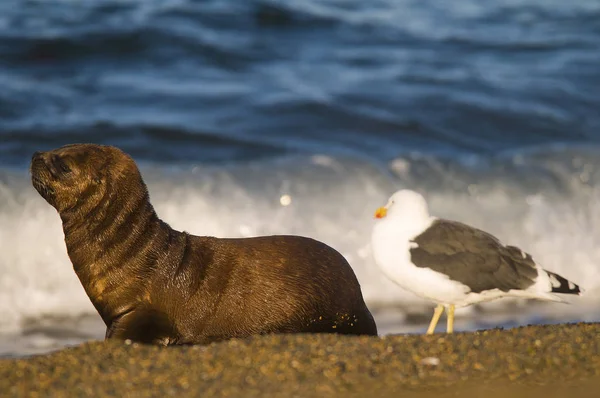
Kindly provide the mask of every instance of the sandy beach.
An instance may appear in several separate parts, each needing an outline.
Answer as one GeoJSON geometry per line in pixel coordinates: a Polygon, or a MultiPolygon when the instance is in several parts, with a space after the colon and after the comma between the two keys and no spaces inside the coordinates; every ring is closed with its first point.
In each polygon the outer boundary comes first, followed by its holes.
{"type": "Polygon", "coordinates": [[[0,389],[4,396],[52,397],[73,396],[121,396],[134,397],[185,396],[220,397],[395,397],[402,393],[402,397],[562,397],[570,395],[581,397],[596,397],[600,392],[600,324],[581,324],[530,326],[506,330],[498,329],[469,333],[422,335],[398,335],[382,337],[353,337],[333,335],[286,335],[258,336],[242,340],[232,340],[205,346],[167,347],[147,346],[116,341],[88,343],[45,355],[0,361],[0,389]]]}

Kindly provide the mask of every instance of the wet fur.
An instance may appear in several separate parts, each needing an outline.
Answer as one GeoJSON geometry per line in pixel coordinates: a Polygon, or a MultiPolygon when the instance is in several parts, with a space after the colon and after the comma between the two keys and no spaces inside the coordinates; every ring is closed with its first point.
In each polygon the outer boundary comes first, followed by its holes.
{"type": "Polygon", "coordinates": [[[224,239],[192,235],[174,230],[158,218],[150,202],[147,189],[133,160],[118,148],[89,144],[77,144],[34,155],[31,164],[32,183],[36,189],[59,213],[62,220],[68,254],[86,292],[107,326],[107,338],[117,338],[157,344],[195,344],[265,333],[333,333],[377,335],[374,321],[364,302],[358,281],[346,260],[335,249],[315,240],[297,236],[269,236],[240,239],[224,239]]]}

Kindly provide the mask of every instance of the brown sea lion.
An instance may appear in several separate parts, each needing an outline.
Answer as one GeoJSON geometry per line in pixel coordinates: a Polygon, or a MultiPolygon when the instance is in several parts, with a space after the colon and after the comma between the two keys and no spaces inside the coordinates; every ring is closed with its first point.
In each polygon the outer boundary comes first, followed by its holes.
{"type": "Polygon", "coordinates": [[[159,218],[150,202],[147,188],[133,159],[115,147],[90,144],[76,144],[33,155],[31,163],[32,184],[41,196],[57,210],[62,220],[68,254],[84,289],[107,326],[106,338],[116,338],[156,344],[202,344],[231,338],[270,333],[328,333],[377,335],[376,325],[365,303],[355,274],[342,255],[324,243],[301,236],[271,236],[231,239],[192,235],[174,230],[159,218]]]}

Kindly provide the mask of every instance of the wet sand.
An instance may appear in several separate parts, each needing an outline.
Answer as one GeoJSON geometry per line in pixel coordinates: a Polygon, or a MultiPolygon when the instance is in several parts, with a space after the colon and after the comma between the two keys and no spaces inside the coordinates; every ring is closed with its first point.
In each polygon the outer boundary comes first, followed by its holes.
{"type": "Polygon", "coordinates": [[[222,397],[504,397],[600,397],[600,323],[533,326],[505,330],[497,329],[471,333],[425,335],[397,335],[380,338],[327,335],[296,335],[258,336],[242,340],[232,340],[206,346],[174,347],[159,347],[117,342],[92,342],[46,355],[0,361],[0,389],[4,396],[109,396],[144,397],[183,396],[222,397]]]}

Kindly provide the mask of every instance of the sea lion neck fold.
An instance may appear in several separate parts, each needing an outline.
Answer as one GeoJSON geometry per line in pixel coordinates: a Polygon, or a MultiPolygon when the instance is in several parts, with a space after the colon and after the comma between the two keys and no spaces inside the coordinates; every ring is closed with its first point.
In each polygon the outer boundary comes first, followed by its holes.
{"type": "Polygon", "coordinates": [[[144,254],[142,248],[150,249],[152,245],[138,245],[147,239],[147,231],[154,231],[153,242],[169,235],[169,227],[160,222],[150,202],[146,186],[133,160],[119,150],[101,146],[67,146],[51,152],[35,154],[32,161],[32,177],[38,190],[50,189],[52,193],[51,202],[62,219],[67,251],[77,274],[92,302],[105,322],[137,305],[138,297],[144,294],[143,289],[129,288],[135,281],[125,276],[151,273],[146,269],[156,265],[151,261],[128,262],[132,251],[144,254]],[[120,290],[129,289],[137,293],[126,300],[120,300],[119,305],[112,305],[111,296],[118,296],[120,290]],[[60,200],[66,196],[69,204],[63,204],[60,200]],[[57,164],[62,164],[62,173],[57,171],[57,164]]]}
{"type": "Polygon", "coordinates": [[[147,188],[133,159],[117,148],[90,144],[76,144],[33,155],[31,165],[32,183],[41,196],[58,211],[62,220],[68,254],[87,294],[107,326],[107,338],[118,338],[158,344],[198,344],[255,334],[316,332],[377,335],[374,321],[364,302],[358,282],[350,266],[339,252],[321,242],[300,236],[268,236],[240,239],[223,239],[193,235],[175,230],[159,218],[151,204],[147,188]]]}

